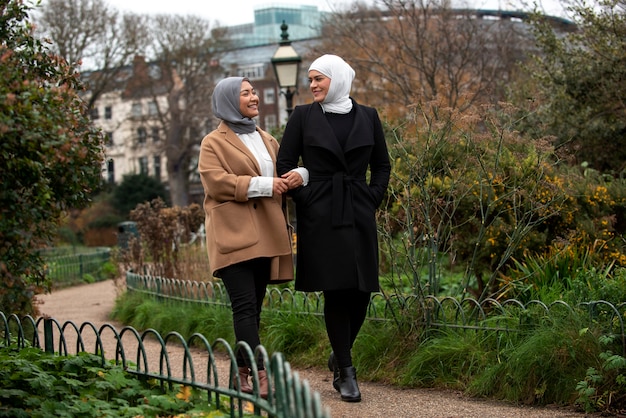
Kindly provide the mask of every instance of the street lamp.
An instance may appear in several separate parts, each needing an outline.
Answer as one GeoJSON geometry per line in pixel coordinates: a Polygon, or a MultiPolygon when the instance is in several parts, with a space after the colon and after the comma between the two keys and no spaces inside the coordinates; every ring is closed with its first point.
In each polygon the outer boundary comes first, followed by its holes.
{"type": "Polygon", "coordinates": [[[278,83],[281,94],[285,95],[287,104],[286,108],[288,119],[293,109],[293,96],[297,90],[299,69],[302,59],[291,45],[291,41],[289,41],[287,32],[288,26],[283,19],[281,27],[281,39],[280,44],[273,56],[271,60],[278,83]],[[285,93],[281,89],[286,89],[285,93]]]}

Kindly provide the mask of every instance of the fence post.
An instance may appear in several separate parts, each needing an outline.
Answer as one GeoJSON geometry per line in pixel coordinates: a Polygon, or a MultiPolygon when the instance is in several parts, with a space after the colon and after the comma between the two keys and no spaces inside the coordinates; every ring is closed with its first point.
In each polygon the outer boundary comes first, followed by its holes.
{"type": "Polygon", "coordinates": [[[52,324],[53,322],[51,318],[44,318],[44,348],[46,353],[50,354],[54,354],[54,347],[53,328],[52,324]]]}
{"type": "Polygon", "coordinates": [[[79,254],[79,276],[82,281],[83,277],[84,269],[83,262],[83,255],[81,254],[79,254]]]}

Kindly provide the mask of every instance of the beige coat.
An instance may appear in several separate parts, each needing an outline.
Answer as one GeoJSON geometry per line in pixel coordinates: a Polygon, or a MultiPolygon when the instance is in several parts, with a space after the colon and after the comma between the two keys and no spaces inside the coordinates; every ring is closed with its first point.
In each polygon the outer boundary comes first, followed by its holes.
{"type": "MultiPolygon", "coordinates": [[[[217,129],[208,134],[202,141],[199,159],[199,171],[205,193],[204,206],[207,250],[212,274],[218,276],[218,269],[240,262],[261,257],[272,257],[271,280],[276,283],[293,279],[293,263],[290,239],[282,207],[282,196],[278,196],[248,199],[247,194],[249,184],[252,177],[261,175],[261,170],[255,157],[234,132],[222,121],[217,129]]],[[[258,128],[257,129],[275,163],[279,144],[271,135],[258,128]]]]}

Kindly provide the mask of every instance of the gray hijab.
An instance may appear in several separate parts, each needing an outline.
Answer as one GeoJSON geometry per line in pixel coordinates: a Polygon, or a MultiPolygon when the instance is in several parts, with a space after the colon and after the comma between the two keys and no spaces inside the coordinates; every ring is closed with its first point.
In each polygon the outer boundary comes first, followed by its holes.
{"type": "Polygon", "coordinates": [[[213,112],[216,117],[222,120],[236,133],[241,134],[254,132],[256,129],[256,122],[252,119],[245,117],[239,111],[241,87],[243,80],[248,81],[248,79],[243,77],[228,77],[218,82],[214,89],[212,100],[213,112]]]}

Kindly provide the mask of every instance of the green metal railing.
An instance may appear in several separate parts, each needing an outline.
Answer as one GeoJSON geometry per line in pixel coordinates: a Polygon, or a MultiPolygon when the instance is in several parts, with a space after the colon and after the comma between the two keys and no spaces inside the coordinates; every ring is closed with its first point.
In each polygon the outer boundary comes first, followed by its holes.
{"type": "Polygon", "coordinates": [[[102,265],[111,259],[111,249],[107,247],[102,247],[90,249],[86,252],[83,248],[80,253],[74,253],[70,250],[63,251],[59,249],[51,250],[42,253],[47,265],[47,275],[53,282],[55,287],[61,287],[82,282],[86,279],[87,275],[91,276],[95,281],[108,278],[101,275],[102,265]]]}
{"type": "Polygon", "coordinates": [[[140,333],[128,325],[119,330],[110,324],[105,324],[98,327],[89,321],[78,325],[70,320],[62,324],[53,318],[45,317],[35,319],[30,316],[19,317],[14,314],[8,316],[0,312],[2,323],[0,344],[5,347],[13,345],[20,349],[30,345],[58,355],[70,355],[82,352],[92,352],[102,358],[103,366],[107,359],[113,360],[133,375],[157,379],[168,385],[181,384],[205,391],[218,408],[228,401],[231,416],[244,417],[244,405],[247,401],[253,406],[253,414],[281,418],[330,418],[329,410],[322,407],[319,393],[311,391],[307,381],[301,381],[297,372],[292,371],[289,364],[279,352],[269,357],[263,345],[253,351],[246,343],[239,343],[232,349],[224,339],[217,339],[211,344],[202,334],[194,334],[187,341],[176,331],[163,336],[151,328],[140,333]],[[269,394],[265,400],[259,393],[259,378],[256,363],[251,360],[254,394],[247,394],[240,391],[239,377],[235,355],[241,349],[249,359],[262,358],[267,371],[269,383],[269,394]],[[173,372],[175,353],[181,356],[178,373],[173,372]],[[106,352],[105,347],[115,346],[114,353],[106,352]],[[217,366],[220,360],[227,370],[217,366]],[[158,348],[149,350],[149,344],[158,348]],[[202,370],[200,365],[206,364],[202,370]]]}
{"type": "MultiPolygon", "coordinates": [[[[548,304],[535,300],[523,303],[515,299],[499,300],[488,298],[481,301],[471,298],[459,299],[451,297],[438,298],[433,296],[420,297],[394,294],[373,293],[368,310],[368,319],[383,321],[397,320],[397,315],[401,313],[420,316],[426,327],[439,328],[456,328],[503,332],[513,332],[524,331],[532,326],[532,322],[520,323],[521,318],[531,321],[539,321],[544,318],[580,310],[588,315],[590,324],[600,328],[606,334],[615,336],[621,343],[623,356],[626,356],[626,331],[624,321],[626,317],[626,301],[617,305],[602,300],[586,302],[571,306],[562,300],[548,304]]],[[[171,300],[229,306],[228,296],[220,282],[198,282],[142,275],[127,271],[126,278],[128,291],[147,293],[162,300],[171,300]]],[[[266,294],[267,310],[282,310],[304,314],[323,315],[322,295],[318,292],[300,292],[285,288],[270,287],[266,294]]]]}

